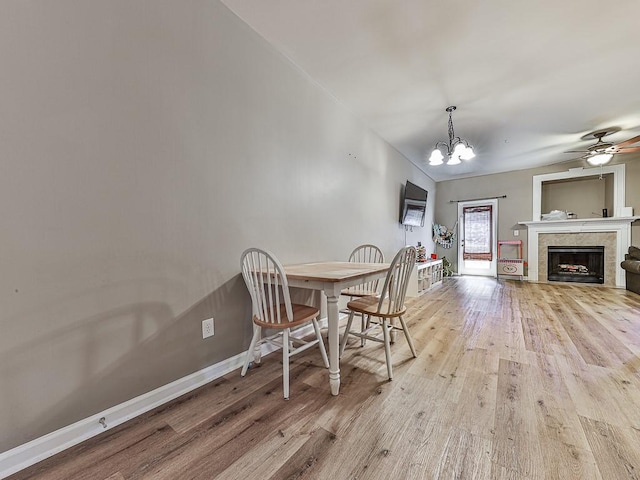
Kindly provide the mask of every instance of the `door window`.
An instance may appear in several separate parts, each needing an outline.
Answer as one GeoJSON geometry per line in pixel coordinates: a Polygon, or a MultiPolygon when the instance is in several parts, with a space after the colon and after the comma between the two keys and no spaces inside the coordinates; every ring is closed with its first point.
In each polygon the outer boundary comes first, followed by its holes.
{"type": "Polygon", "coordinates": [[[464,207],[463,212],[464,219],[463,223],[464,227],[464,235],[463,260],[479,260],[490,261],[493,259],[492,252],[493,241],[492,234],[492,205],[483,205],[481,206],[474,206],[464,207]]]}

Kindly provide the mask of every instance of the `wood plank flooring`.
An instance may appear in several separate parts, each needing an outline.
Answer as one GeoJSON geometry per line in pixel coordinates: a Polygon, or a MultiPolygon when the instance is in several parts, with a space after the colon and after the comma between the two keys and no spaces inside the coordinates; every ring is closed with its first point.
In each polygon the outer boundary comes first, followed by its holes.
{"type": "Polygon", "coordinates": [[[402,335],[393,346],[394,381],[387,381],[383,346],[370,341],[362,349],[357,338],[350,342],[343,357],[341,395],[330,396],[327,370],[323,368],[318,350],[313,349],[292,361],[290,401],[282,400],[280,355],[272,354],[242,379],[238,371],[8,478],[16,480],[248,479],[518,479],[605,480],[640,479],[640,296],[623,290],[576,284],[538,284],[482,278],[447,278],[442,286],[410,302],[407,319],[420,357],[413,359],[402,335]]]}

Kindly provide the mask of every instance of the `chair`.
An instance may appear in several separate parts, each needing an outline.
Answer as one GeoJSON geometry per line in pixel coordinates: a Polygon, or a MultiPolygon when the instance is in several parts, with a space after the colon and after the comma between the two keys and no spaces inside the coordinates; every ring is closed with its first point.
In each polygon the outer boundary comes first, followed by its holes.
{"type": "MultiPolygon", "coordinates": [[[[384,263],[384,256],[381,250],[377,246],[370,244],[364,244],[355,248],[350,255],[349,262],[370,263],[384,263]]],[[[348,296],[350,301],[355,298],[378,295],[378,287],[379,279],[347,288],[341,292],[341,296],[348,296]]],[[[365,315],[361,315],[361,330],[365,330],[365,315]]],[[[343,309],[340,313],[350,313],[349,309],[343,309]]],[[[361,338],[361,345],[365,346],[365,339],[361,338]]]]}
{"type": "Polygon", "coordinates": [[[317,320],[319,313],[317,308],[305,305],[291,303],[288,281],[281,263],[270,252],[250,247],[241,255],[241,267],[243,277],[251,296],[252,304],[252,317],[254,325],[254,332],[240,376],[245,376],[251,360],[260,363],[260,347],[262,343],[268,342],[282,347],[283,357],[283,382],[284,398],[289,399],[289,358],[318,343],[325,367],[329,369],[329,363],[317,320]],[[313,341],[306,341],[291,335],[291,329],[312,321],[316,337],[313,341]],[[262,328],[278,330],[277,334],[262,338],[262,328]]]}
{"type": "Polygon", "coordinates": [[[347,306],[350,312],[345,332],[340,347],[340,355],[344,352],[349,335],[378,342],[384,343],[388,375],[390,381],[393,377],[390,348],[391,340],[391,333],[394,329],[403,331],[414,358],[418,357],[410,334],[403,316],[406,311],[404,303],[408,282],[416,261],[417,253],[415,247],[408,246],[401,249],[396,255],[392,262],[383,287],[381,295],[361,297],[349,302],[347,306]],[[350,330],[355,313],[379,318],[379,322],[367,322],[366,327],[359,332],[350,330]],[[370,334],[379,327],[382,331],[382,337],[370,334]],[[401,322],[399,327],[394,324],[396,317],[401,322]]]}
{"type": "MultiPolygon", "coordinates": [[[[365,244],[359,246],[354,249],[349,258],[349,262],[370,263],[384,263],[384,256],[382,252],[377,246],[369,244],[365,244]]],[[[351,297],[361,297],[374,295],[378,295],[378,280],[376,280],[359,285],[353,286],[346,289],[341,292],[341,295],[345,295],[351,297]]]]}

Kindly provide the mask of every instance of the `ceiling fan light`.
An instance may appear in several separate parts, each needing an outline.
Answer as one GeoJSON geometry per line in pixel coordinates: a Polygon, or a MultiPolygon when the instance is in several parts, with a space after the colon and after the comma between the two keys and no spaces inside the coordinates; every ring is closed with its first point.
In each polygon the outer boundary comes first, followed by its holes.
{"type": "Polygon", "coordinates": [[[594,155],[587,158],[587,162],[592,165],[597,166],[603,165],[607,163],[612,159],[613,155],[614,154],[606,153],[601,153],[594,155]]]}
{"type": "Polygon", "coordinates": [[[444,157],[442,153],[439,149],[434,149],[431,154],[429,160],[429,164],[433,166],[442,165],[444,157]]]}

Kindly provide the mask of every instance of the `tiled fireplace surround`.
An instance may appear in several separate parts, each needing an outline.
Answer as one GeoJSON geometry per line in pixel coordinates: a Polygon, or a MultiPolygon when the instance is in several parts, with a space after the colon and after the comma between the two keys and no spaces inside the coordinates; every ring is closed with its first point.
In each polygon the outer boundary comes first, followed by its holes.
{"type": "Polygon", "coordinates": [[[626,283],[623,269],[619,266],[631,242],[631,224],[637,217],[614,218],[549,221],[523,222],[528,228],[528,281],[547,281],[547,264],[548,258],[547,247],[551,245],[558,246],[605,246],[605,263],[604,286],[624,288],[626,283]]]}
{"type": "Polygon", "coordinates": [[[616,264],[617,234],[614,232],[587,232],[585,233],[542,233],[538,235],[538,280],[546,283],[548,272],[548,246],[604,246],[604,286],[616,286],[616,264]]]}
{"type": "Polygon", "coordinates": [[[527,225],[528,230],[527,243],[529,266],[528,280],[547,282],[547,247],[551,245],[558,246],[604,246],[604,286],[624,288],[626,283],[623,269],[619,266],[631,244],[631,224],[637,217],[625,218],[596,218],[580,220],[558,220],[531,222],[520,222],[527,225]]]}

